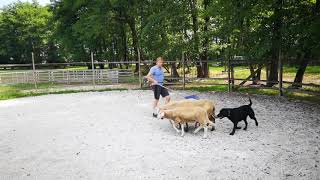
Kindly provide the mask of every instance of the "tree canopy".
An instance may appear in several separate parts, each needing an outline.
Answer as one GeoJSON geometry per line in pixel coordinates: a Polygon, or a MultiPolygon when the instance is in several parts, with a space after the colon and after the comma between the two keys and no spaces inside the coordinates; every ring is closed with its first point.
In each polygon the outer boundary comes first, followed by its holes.
{"type": "MultiPolygon", "coordinates": [[[[30,3],[17,2],[3,8],[0,13],[0,63],[30,63],[30,52],[34,51],[39,62],[88,61],[90,52],[94,52],[98,60],[115,61],[137,60],[140,51],[142,59],[154,59],[159,56],[163,56],[167,59],[172,60],[180,59],[183,51],[188,58],[193,61],[205,61],[216,58],[229,58],[235,56],[242,56],[252,63],[261,64],[267,64],[269,71],[269,80],[277,80],[277,65],[280,50],[283,58],[290,62],[302,65],[312,59],[320,59],[320,0],[269,0],[265,1],[259,0],[242,0],[238,1],[226,0],[96,0],[90,1],[84,0],[55,0],[50,5],[43,7],[36,2],[30,3]]],[[[208,76],[207,63],[199,63],[197,71],[200,78],[208,76]]]]}

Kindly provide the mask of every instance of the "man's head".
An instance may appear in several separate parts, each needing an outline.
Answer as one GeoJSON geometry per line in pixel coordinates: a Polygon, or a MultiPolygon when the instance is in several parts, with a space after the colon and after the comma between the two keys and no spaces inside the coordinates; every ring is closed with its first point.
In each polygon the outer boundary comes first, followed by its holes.
{"type": "Polygon", "coordinates": [[[158,57],[156,60],[156,64],[158,67],[162,67],[164,63],[164,59],[162,57],[158,57]]]}

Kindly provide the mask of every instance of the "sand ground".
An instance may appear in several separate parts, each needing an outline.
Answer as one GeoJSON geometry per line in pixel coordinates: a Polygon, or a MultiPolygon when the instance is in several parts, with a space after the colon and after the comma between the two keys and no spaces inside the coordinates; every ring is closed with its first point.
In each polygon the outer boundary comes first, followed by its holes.
{"type": "MultiPolygon", "coordinates": [[[[211,179],[320,179],[320,105],[293,101],[282,98],[266,96],[252,96],[253,106],[260,126],[256,127],[253,120],[248,120],[249,124],[247,131],[237,130],[234,136],[230,136],[232,124],[228,119],[216,120],[216,130],[210,133],[207,139],[202,138],[203,130],[197,134],[187,133],[183,138],[174,131],[167,120],[160,120],[151,117],[151,102],[153,97],[151,91],[143,91],[134,90],[130,91],[94,92],[85,93],[39,96],[4,101],[0,101],[0,179],[38,179],[42,180],[75,179],[211,179]]],[[[247,97],[240,94],[214,93],[205,93],[198,96],[215,101],[218,110],[224,107],[236,107],[248,103],[247,97]]],[[[195,93],[187,91],[172,95],[174,99],[181,99],[182,94],[190,95],[195,93]]],[[[243,127],[245,123],[238,124],[243,127]]]]}

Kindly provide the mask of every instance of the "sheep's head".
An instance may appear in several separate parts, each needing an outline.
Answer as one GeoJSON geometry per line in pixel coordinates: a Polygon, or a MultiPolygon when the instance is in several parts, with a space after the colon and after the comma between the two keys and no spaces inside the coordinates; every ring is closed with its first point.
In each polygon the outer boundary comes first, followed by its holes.
{"type": "Polygon", "coordinates": [[[210,115],[209,118],[209,120],[213,122],[214,123],[215,123],[215,119],[218,117],[214,115],[210,115]]]}
{"type": "Polygon", "coordinates": [[[162,119],[164,118],[165,114],[166,113],[162,110],[158,110],[157,118],[162,119]]]}

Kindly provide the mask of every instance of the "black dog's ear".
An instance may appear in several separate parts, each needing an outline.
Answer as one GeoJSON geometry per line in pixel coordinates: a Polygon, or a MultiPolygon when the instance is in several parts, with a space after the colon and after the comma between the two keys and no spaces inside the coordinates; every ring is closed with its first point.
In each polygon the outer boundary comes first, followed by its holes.
{"type": "Polygon", "coordinates": [[[222,110],[221,108],[220,114],[226,117],[227,117],[228,113],[228,110],[224,108],[222,110]]]}
{"type": "Polygon", "coordinates": [[[225,113],[226,111],[226,109],[224,108],[220,110],[220,113],[225,113]]]}

